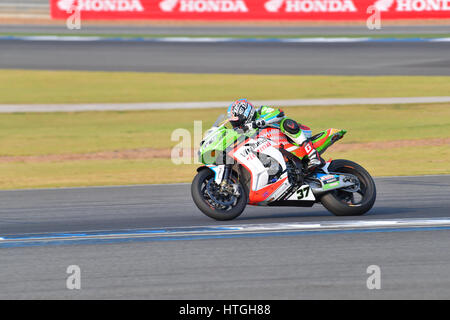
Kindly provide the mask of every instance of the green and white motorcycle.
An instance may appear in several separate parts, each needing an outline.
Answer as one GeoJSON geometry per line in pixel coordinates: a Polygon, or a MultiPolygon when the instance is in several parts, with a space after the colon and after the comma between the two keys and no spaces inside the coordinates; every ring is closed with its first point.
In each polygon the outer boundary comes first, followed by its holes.
{"type": "MultiPolygon", "coordinates": [[[[245,132],[229,128],[226,121],[220,122],[220,116],[211,129],[207,131],[199,152],[200,159],[204,166],[199,167],[191,186],[192,197],[198,208],[206,215],[217,220],[231,220],[239,216],[247,205],[309,207],[319,202],[336,216],[351,216],[362,215],[372,208],[376,199],[376,186],[370,174],[361,166],[349,160],[330,160],[323,167],[312,172],[306,172],[306,149],[294,144],[276,127],[267,127],[263,129],[250,129],[245,132]]],[[[329,129],[312,136],[313,144],[320,154],[346,134],[345,130],[329,129]]]]}

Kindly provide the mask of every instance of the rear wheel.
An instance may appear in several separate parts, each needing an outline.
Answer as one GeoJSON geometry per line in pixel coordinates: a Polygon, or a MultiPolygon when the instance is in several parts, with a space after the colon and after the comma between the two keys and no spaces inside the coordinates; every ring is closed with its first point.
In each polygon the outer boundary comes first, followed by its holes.
{"type": "Polygon", "coordinates": [[[194,202],[201,211],[206,215],[216,220],[222,221],[235,219],[242,213],[246,206],[248,200],[245,190],[240,182],[235,177],[231,177],[232,181],[237,187],[237,192],[228,192],[215,183],[213,170],[207,169],[202,169],[195,177],[191,186],[191,192],[194,202]]]}
{"type": "Polygon", "coordinates": [[[347,160],[333,160],[328,169],[329,172],[344,173],[350,174],[358,178],[359,182],[359,187],[357,190],[339,189],[331,191],[322,196],[321,201],[324,207],[337,216],[353,216],[362,215],[372,208],[376,199],[376,186],[370,174],[361,166],[354,162],[347,160]]]}

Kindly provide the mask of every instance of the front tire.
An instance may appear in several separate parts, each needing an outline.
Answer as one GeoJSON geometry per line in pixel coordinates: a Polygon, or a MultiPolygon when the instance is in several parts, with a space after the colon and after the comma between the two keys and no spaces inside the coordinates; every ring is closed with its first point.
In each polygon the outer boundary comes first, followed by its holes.
{"type": "Polygon", "coordinates": [[[344,173],[348,173],[357,177],[360,183],[360,189],[356,192],[350,192],[338,189],[327,193],[321,197],[321,202],[324,207],[337,216],[355,216],[362,215],[369,211],[374,205],[376,198],[376,186],[370,174],[361,166],[354,162],[347,160],[333,160],[328,169],[329,172],[344,173]],[[358,201],[354,202],[355,194],[358,198],[358,201]]]}
{"type": "Polygon", "coordinates": [[[246,192],[241,183],[232,177],[233,182],[239,185],[239,189],[240,195],[234,200],[232,204],[228,206],[224,206],[217,203],[209,196],[207,188],[214,184],[214,172],[209,169],[202,169],[195,177],[191,186],[191,192],[193,200],[196,205],[204,214],[213,219],[221,221],[232,220],[238,217],[244,210],[248,201],[248,197],[246,192]]]}

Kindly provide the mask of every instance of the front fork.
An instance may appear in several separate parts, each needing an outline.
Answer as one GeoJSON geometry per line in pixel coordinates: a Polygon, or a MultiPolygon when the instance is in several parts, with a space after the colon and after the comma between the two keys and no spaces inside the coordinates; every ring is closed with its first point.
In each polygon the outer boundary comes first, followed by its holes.
{"type": "Polygon", "coordinates": [[[216,184],[219,185],[221,184],[224,179],[226,165],[207,165],[208,168],[213,171],[215,175],[214,179],[216,184]]]}
{"type": "Polygon", "coordinates": [[[225,166],[223,176],[223,180],[221,181],[221,185],[223,184],[227,184],[232,181],[230,181],[230,180],[232,169],[232,165],[223,165],[225,166]]]}
{"type": "Polygon", "coordinates": [[[210,165],[208,166],[215,174],[215,183],[220,186],[220,190],[221,192],[230,193],[237,195],[239,194],[238,186],[231,181],[232,169],[232,165],[210,165]]]}

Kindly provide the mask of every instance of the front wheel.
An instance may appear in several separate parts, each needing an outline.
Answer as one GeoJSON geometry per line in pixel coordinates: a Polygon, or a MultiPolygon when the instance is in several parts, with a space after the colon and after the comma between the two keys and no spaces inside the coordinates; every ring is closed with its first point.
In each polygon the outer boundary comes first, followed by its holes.
{"type": "Polygon", "coordinates": [[[320,200],[324,207],[337,216],[353,216],[362,215],[372,208],[376,199],[376,186],[370,174],[361,166],[349,160],[333,160],[328,168],[328,172],[343,173],[351,174],[357,177],[360,185],[358,191],[348,191],[340,189],[331,191],[322,196],[321,200],[320,200]]]}
{"type": "Polygon", "coordinates": [[[191,192],[193,200],[197,207],[206,215],[213,219],[222,221],[235,219],[241,214],[247,205],[248,197],[242,185],[235,177],[231,177],[232,181],[237,187],[237,192],[232,193],[221,190],[220,186],[215,183],[214,178],[214,172],[209,169],[202,169],[195,177],[191,186],[191,192]]]}

